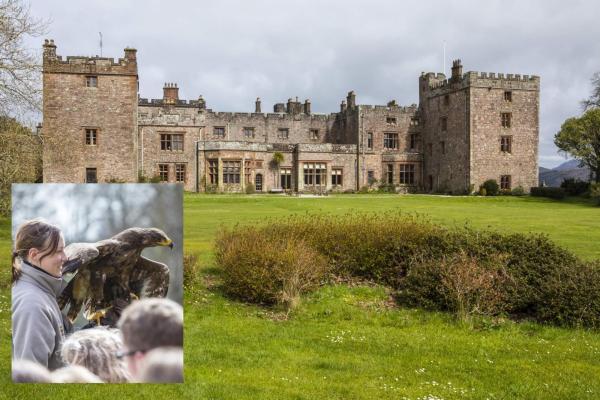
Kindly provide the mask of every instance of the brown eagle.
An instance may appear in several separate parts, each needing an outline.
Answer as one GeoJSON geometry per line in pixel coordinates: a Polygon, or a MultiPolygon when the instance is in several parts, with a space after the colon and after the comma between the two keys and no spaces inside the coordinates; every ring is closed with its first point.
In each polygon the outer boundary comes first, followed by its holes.
{"type": "Polygon", "coordinates": [[[140,255],[146,247],[165,246],[173,247],[173,242],[164,232],[156,228],[129,228],[108,239],[93,243],[74,243],[64,247],[67,258],[62,270],[63,276],[74,272],[75,274],[59,297],[58,302],[61,309],[68,307],[67,316],[73,323],[83,306],[86,318],[100,324],[114,326],[120,313],[120,309],[130,303],[132,297],[164,297],[167,293],[169,281],[169,267],[162,263],[150,260],[140,255]],[[119,310],[113,309],[117,303],[119,310]]]}

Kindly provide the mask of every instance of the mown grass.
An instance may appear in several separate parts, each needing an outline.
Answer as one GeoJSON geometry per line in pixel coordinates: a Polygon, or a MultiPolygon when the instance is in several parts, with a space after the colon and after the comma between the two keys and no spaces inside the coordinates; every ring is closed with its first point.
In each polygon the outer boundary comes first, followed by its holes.
{"type": "Polygon", "coordinates": [[[579,201],[556,202],[544,199],[522,198],[490,198],[419,196],[340,196],[314,199],[255,196],[206,196],[186,195],[184,200],[185,250],[199,255],[200,275],[196,284],[185,291],[185,385],[107,385],[87,387],[76,385],[10,385],[10,307],[9,282],[10,224],[7,219],[0,220],[0,262],[4,265],[0,295],[0,369],[3,387],[1,396],[29,399],[39,394],[84,399],[109,397],[168,397],[230,399],[302,399],[323,398],[356,399],[415,399],[430,396],[446,399],[565,399],[594,399],[600,396],[600,333],[578,329],[562,329],[526,322],[480,321],[471,326],[460,325],[448,314],[396,308],[386,289],[375,285],[335,285],[325,287],[302,299],[301,305],[288,315],[280,311],[236,302],[221,295],[219,270],[214,267],[212,251],[214,233],[220,224],[261,223],[267,218],[307,212],[346,213],[351,210],[386,210],[399,208],[407,212],[420,212],[443,224],[463,224],[512,232],[545,232],[554,240],[586,259],[600,258],[600,209],[579,201]]]}

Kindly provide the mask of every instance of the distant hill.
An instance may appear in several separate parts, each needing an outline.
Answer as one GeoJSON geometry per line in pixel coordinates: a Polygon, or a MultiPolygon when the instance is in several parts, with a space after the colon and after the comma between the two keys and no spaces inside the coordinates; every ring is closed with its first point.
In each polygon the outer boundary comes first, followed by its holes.
{"type": "Polygon", "coordinates": [[[539,183],[548,186],[559,187],[563,180],[569,178],[573,178],[588,181],[590,177],[590,170],[586,167],[579,167],[579,161],[575,160],[569,160],[552,169],[541,167],[539,169],[539,183]]]}

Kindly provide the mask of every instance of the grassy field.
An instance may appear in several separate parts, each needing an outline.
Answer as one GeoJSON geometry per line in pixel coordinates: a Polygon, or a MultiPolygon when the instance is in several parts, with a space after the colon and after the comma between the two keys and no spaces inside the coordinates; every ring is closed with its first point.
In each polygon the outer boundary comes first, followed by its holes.
{"type": "Polygon", "coordinates": [[[0,396],[29,399],[39,393],[82,399],[116,396],[141,397],[178,396],[186,398],[237,399],[310,399],[314,398],[365,399],[596,399],[600,397],[600,332],[556,328],[527,323],[481,321],[472,326],[460,326],[450,315],[396,307],[384,287],[364,285],[343,285],[327,286],[304,298],[300,306],[290,314],[233,301],[222,295],[219,286],[219,270],[213,265],[212,238],[220,225],[263,223],[269,218],[280,218],[293,213],[322,212],[340,213],[396,209],[427,214],[436,222],[515,232],[543,232],[585,259],[600,258],[600,209],[582,201],[557,202],[545,199],[505,197],[490,198],[466,197],[366,195],[362,196],[332,196],[325,198],[289,198],[262,196],[186,195],[184,200],[185,250],[199,255],[202,266],[200,283],[185,290],[185,385],[106,385],[92,389],[73,385],[10,385],[10,290],[9,286],[10,222],[0,219],[0,262],[4,265],[0,295],[0,370],[3,386],[0,396]]]}

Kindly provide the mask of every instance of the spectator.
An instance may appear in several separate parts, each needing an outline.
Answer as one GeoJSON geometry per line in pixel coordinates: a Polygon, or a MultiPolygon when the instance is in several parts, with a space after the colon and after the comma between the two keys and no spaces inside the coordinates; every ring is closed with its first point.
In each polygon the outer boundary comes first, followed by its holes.
{"type": "Polygon", "coordinates": [[[147,383],[183,383],[183,352],[182,348],[176,347],[161,347],[152,350],[147,353],[143,363],[140,368],[139,375],[139,381],[147,383]]]}
{"type": "Polygon", "coordinates": [[[155,348],[168,346],[183,347],[183,310],[180,305],[169,299],[157,298],[147,298],[135,302],[125,309],[119,320],[118,326],[121,330],[123,339],[123,351],[118,355],[127,359],[127,367],[132,378],[137,381],[139,380],[139,371],[147,352],[155,348]]]}
{"type": "Polygon", "coordinates": [[[61,352],[63,360],[66,364],[83,366],[96,375],[105,382],[110,383],[122,383],[127,382],[129,376],[125,364],[122,359],[117,358],[117,353],[122,347],[122,341],[117,330],[109,329],[101,327],[77,331],[66,338],[63,344],[61,352]]]}
{"type": "Polygon", "coordinates": [[[12,367],[12,379],[14,383],[51,383],[51,376],[49,371],[41,365],[32,361],[26,360],[13,360],[12,367]]]}
{"type": "Polygon", "coordinates": [[[77,365],[70,365],[56,370],[51,373],[51,379],[53,383],[104,383],[101,379],[84,367],[77,365]]]}

